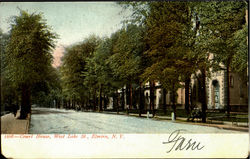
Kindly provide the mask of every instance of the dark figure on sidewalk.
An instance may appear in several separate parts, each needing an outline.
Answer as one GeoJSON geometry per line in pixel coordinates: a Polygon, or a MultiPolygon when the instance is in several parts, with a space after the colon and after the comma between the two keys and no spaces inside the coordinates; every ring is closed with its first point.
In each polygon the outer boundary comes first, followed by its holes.
{"type": "Polygon", "coordinates": [[[19,108],[17,104],[12,104],[11,108],[12,106],[12,111],[14,115],[15,118],[17,113],[17,112],[19,108]]]}
{"type": "Polygon", "coordinates": [[[190,117],[188,119],[189,122],[190,118],[192,118],[191,122],[192,121],[193,122],[195,118],[200,119],[202,118],[202,111],[198,108],[194,108],[192,112],[191,113],[190,117]]]}

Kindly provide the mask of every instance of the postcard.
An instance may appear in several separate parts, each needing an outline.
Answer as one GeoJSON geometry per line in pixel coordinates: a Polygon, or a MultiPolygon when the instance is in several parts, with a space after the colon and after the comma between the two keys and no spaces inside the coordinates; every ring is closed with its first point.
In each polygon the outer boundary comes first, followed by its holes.
{"type": "Polygon", "coordinates": [[[1,74],[1,153],[6,158],[190,158],[246,158],[250,155],[249,140],[249,100],[248,90],[249,86],[248,71],[248,1],[199,1],[135,1],[87,2],[81,1],[71,2],[0,2],[1,74]]]}

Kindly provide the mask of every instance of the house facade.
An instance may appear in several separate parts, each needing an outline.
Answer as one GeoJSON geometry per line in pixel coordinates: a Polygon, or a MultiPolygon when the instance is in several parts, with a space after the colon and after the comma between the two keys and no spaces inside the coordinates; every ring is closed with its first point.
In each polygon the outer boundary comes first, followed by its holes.
{"type": "MultiPolygon", "coordinates": [[[[221,70],[216,72],[211,72],[210,76],[206,78],[206,82],[207,106],[208,109],[226,109],[227,98],[226,87],[227,89],[226,76],[226,70],[221,70]]],[[[230,79],[230,89],[230,106],[232,111],[248,111],[248,87],[246,83],[240,78],[240,76],[233,72],[229,72],[230,79]]],[[[200,92],[201,86],[199,81],[196,76],[192,75],[191,78],[189,94],[190,103],[189,103],[191,107],[201,107],[201,99],[200,92]]],[[[154,89],[154,109],[163,109],[164,97],[162,88],[159,82],[156,82],[154,89]]],[[[185,109],[185,87],[177,89],[177,94],[176,105],[177,109],[185,109]]],[[[150,88],[149,82],[144,85],[144,109],[150,109],[150,88]]],[[[166,101],[167,109],[171,109],[171,104],[172,104],[170,92],[166,92],[166,98],[165,96],[166,101]]],[[[111,96],[109,99],[108,109],[113,109],[113,99],[111,96]]],[[[130,104],[127,102],[128,96],[127,98],[125,92],[124,101],[124,110],[130,104]]],[[[133,102],[133,109],[139,109],[139,103],[137,99],[137,102],[133,102]]],[[[134,100],[139,96],[133,95],[134,100]]],[[[122,98],[121,94],[121,90],[119,90],[120,95],[119,98],[122,98]]],[[[118,105],[121,107],[121,104],[118,105]]]]}

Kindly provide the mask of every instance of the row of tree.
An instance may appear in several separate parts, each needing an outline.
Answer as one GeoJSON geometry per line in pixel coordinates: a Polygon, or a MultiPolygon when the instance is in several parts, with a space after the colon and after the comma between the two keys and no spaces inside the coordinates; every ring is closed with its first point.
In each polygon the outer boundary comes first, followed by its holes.
{"type": "MultiPolygon", "coordinates": [[[[29,14],[22,10],[20,16],[14,17],[9,34],[1,34],[1,105],[21,102],[21,118],[25,118],[30,109],[32,103],[44,106],[56,105],[58,107],[62,104],[65,108],[84,109],[91,109],[101,111],[107,107],[109,97],[113,97],[113,105],[117,112],[125,107],[126,102],[128,106],[128,111],[139,106],[140,115],[145,107],[144,86],[149,81],[150,89],[150,101],[148,109],[154,110],[154,96],[155,82],[160,82],[165,97],[166,92],[170,92],[173,111],[176,113],[177,88],[185,87],[185,95],[188,97],[191,75],[200,74],[198,79],[201,84],[202,119],[205,123],[207,106],[206,95],[206,78],[210,76],[211,70],[226,69],[227,75],[231,69],[245,77],[247,69],[247,45],[248,25],[245,18],[247,7],[247,2],[221,2],[217,1],[211,2],[177,2],[167,1],[165,2],[119,2],[118,4],[133,12],[132,16],[124,22],[124,26],[109,37],[101,38],[92,34],[83,41],[66,48],[62,61],[62,66],[56,69],[51,66],[52,58],[51,52],[55,45],[56,34],[52,33],[40,14],[29,14]],[[209,58],[212,52],[214,59],[209,58]],[[221,62],[225,67],[221,68],[221,62]],[[120,97],[118,90],[121,90],[120,97]]],[[[185,108],[189,115],[189,97],[185,99],[185,108]]],[[[230,98],[227,98],[227,112],[230,112],[230,98]]],[[[164,109],[166,110],[166,99],[164,99],[164,109]]],[[[225,82],[229,84],[228,75],[225,82]]],[[[231,93],[227,90],[227,97],[231,93]]]]}
{"type": "MultiPolygon", "coordinates": [[[[121,108],[124,108],[126,93],[126,102],[129,106],[128,109],[133,109],[135,106],[133,97],[138,99],[137,103],[141,114],[144,104],[144,96],[143,89],[146,82],[150,83],[150,109],[154,111],[154,85],[156,81],[160,82],[165,92],[170,91],[173,111],[176,113],[176,105],[177,89],[184,86],[180,83],[185,83],[185,107],[189,115],[189,88],[191,75],[198,73],[201,75],[198,79],[201,84],[202,121],[206,122],[206,111],[207,107],[206,94],[206,78],[210,76],[211,68],[214,72],[220,69],[226,69],[227,77],[225,82],[229,85],[229,71],[233,70],[243,75],[246,75],[247,67],[247,25],[245,17],[247,6],[246,2],[169,2],[119,2],[126,9],[131,9],[134,15],[124,23],[124,27],[114,33],[110,37],[100,38],[93,35],[81,42],[66,49],[65,55],[62,59],[63,63],[60,69],[63,83],[63,94],[67,108],[74,107],[80,103],[82,108],[92,107],[96,111],[96,107],[100,111],[107,106],[107,97],[112,96],[114,100],[113,104],[118,113],[120,101],[121,108]],[[121,100],[118,96],[118,89],[121,89],[122,94],[121,100]],[[212,52],[214,56],[213,60],[210,57],[212,52]],[[137,90],[137,94],[132,93],[137,90]],[[223,68],[220,64],[224,64],[223,68]]],[[[227,98],[227,112],[230,113],[230,99],[227,98]]],[[[227,97],[229,96],[229,89],[227,89],[227,97]]],[[[166,110],[166,105],[164,102],[164,107],[166,110]]]]}

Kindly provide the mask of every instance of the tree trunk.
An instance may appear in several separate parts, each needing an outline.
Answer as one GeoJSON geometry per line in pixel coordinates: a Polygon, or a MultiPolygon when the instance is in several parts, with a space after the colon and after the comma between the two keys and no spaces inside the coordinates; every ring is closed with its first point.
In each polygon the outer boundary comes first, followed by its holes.
{"type": "Polygon", "coordinates": [[[96,111],[96,90],[94,88],[93,99],[93,111],[96,111]]]}
{"type": "Polygon", "coordinates": [[[76,109],[76,104],[75,97],[74,95],[72,102],[72,106],[75,111],[76,109]]]}
{"type": "Polygon", "coordinates": [[[166,88],[163,88],[163,107],[164,115],[168,114],[167,113],[166,99],[166,88]]]}
{"type": "Polygon", "coordinates": [[[225,81],[227,85],[226,88],[226,97],[225,95],[226,99],[227,111],[227,117],[230,117],[230,113],[231,109],[230,104],[230,77],[229,72],[230,74],[229,68],[229,64],[227,64],[226,73],[226,81],[225,81]]]}
{"type": "MultiPolygon", "coordinates": [[[[0,75],[0,105],[1,111],[3,111],[5,110],[2,110],[3,106],[3,101],[2,88],[2,78],[0,75]]],[[[0,70],[2,74],[2,58],[0,64],[0,70]]],[[[1,56],[2,56],[2,55],[1,54],[1,56]]]]}
{"type": "Polygon", "coordinates": [[[101,83],[100,88],[99,101],[99,107],[98,111],[101,112],[102,110],[102,85],[101,83]]]}
{"type": "Polygon", "coordinates": [[[116,91],[116,106],[117,114],[119,114],[119,94],[117,89],[116,91]]]}
{"type": "Polygon", "coordinates": [[[206,97],[207,99],[206,94],[206,71],[204,68],[202,71],[202,76],[201,74],[202,78],[201,84],[202,84],[201,89],[201,93],[202,99],[201,97],[202,101],[202,122],[205,123],[206,123],[206,114],[207,106],[207,102],[206,97]]]}
{"type": "Polygon", "coordinates": [[[31,113],[31,109],[30,96],[30,90],[29,86],[25,85],[23,85],[22,88],[21,104],[20,119],[26,119],[28,113],[31,113]]]}
{"type": "Polygon", "coordinates": [[[115,100],[115,96],[114,92],[112,96],[113,100],[113,111],[117,110],[116,109],[115,100]]]}
{"type": "Polygon", "coordinates": [[[140,83],[139,92],[139,102],[140,100],[139,105],[139,117],[141,117],[142,111],[144,107],[143,98],[144,100],[143,96],[142,83],[140,83]]]}
{"type": "Polygon", "coordinates": [[[16,104],[18,107],[19,110],[19,98],[17,92],[15,93],[16,95],[15,96],[16,100],[16,104]]]}
{"type": "Polygon", "coordinates": [[[88,97],[88,101],[87,110],[91,109],[91,92],[89,91],[88,97]]]}
{"type": "Polygon", "coordinates": [[[129,84],[126,84],[126,91],[125,89],[126,97],[126,104],[125,105],[126,113],[129,114],[129,110],[128,112],[129,107],[128,106],[130,102],[130,98],[129,89],[129,84]]]}
{"type": "Polygon", "coordinates": [[[71,98],[69,102],[70,108],[71,110],[73,106],[73,100],[71,98]]]}
{"type": "Polygon", "coordinates": [[[126,109],[128,104],[129,105],[130,101],[129,103],[130,98],[129,91],[129,84],[126,84],[126,89],[125,90],[126,98],[125,96],[126,100],[126,109]]]}
{"type": "Polygon", "coordinates": [[[122,94],[121,105],[123,111],[125,106],[125,101],[124,88],[122,88],[122,94]]]}
{"type": "Polygon", "coordinates": [[[54,99],[55,103],[53,104],[55,104],[55,108],[58,109],[58,100],[56,99],[54,99]]]}
{"type": "Polygon", "coordinates": [[[59,106],[60,103],[58,102],[60,102],[56,97],[55,102],[55,106],[58,110],[59,106]]]}
{"type": "Polygon", "coordinates": [[[155,115],[154,101],[154,86],[155,86],[154,82],[150,82],[150,108],[152,111],[153,118],[155,115]]]}
{"type": "Polygon", "coordinates": [[[190,109],[189,111],[190,108],[189,103],[189,91],[190,81],[190,77],[187,77],[185,81],[185,107],[187,115],[191,114],[190,113],[190,109]]]}
{"type": "Polygon", "coordinates": [[[63,101],[63,108],[66,108],[66,103],[64,98],[63,101]]]}
{"type": "Polygon", "coordinates": [[[149,97],[150,101],[149,100],[150,106],[149,107],[149,111],[152,111],[153,103],[153,97],[152,99],[153,95],[152,88],[152,83],[150,80],[149,85],[150,87],[149,90],[150,88],[149,93],[150,93],[149,97]]]}
{"type": "Polygon", "coordinates": [[[85,110],[84,109],[84,103],[85,105],[83,98],[81,101],[81,111],[85,110]]]}
{"type": "Polygon", "coordinates": [[[108,109],[107,108],[107,99],[105,98],[107,98],[105,94],[104,96],[104,110],[108,109]]]}
{"type": "Polygon", "coordinates": [[[153,94],[153,103],[152,101],[153,109],[153,118],[155,115],[155,110],[156,112],[155,103],[155,82],[153,80],[153,90],[152,88],[153,94]]]}
{"type": "Polygon", "coordinates": [[[132,109],[133,102],[132,99],[133,101],[132,94],[133,96],[132,89],[132,84],[130,84],[130,104],[129,109],[132,109]]]}
{"type": "Polygon", "coordinates": [[[172,107],[174,114],[174,118],[176,121],[176,102],[175,104],[176,97],[175,99],[176,95],[175,88],[175,84],[173,84],[172,93],[172,107]]]}

